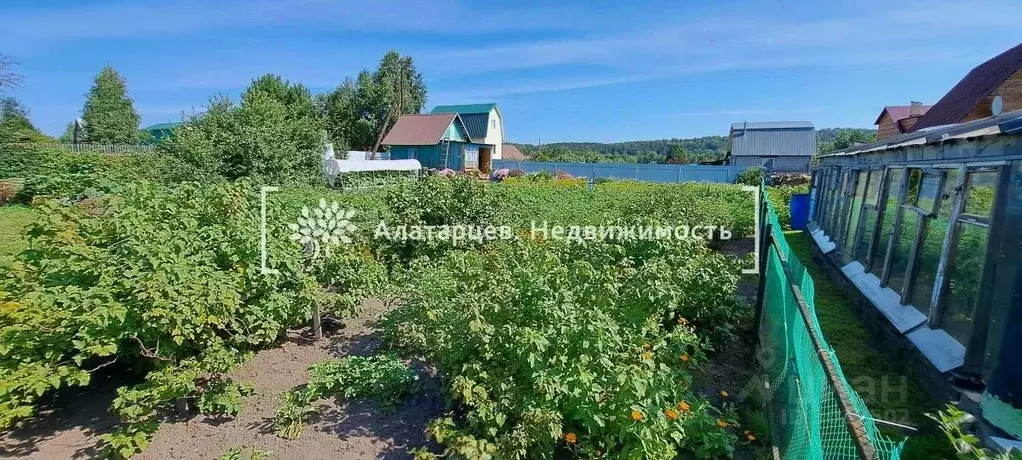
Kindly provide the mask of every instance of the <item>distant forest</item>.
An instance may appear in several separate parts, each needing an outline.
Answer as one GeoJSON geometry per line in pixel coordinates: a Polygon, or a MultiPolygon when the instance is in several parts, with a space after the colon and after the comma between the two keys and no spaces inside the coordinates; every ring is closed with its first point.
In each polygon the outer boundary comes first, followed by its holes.
{"type": "MultiPolygon", "coordinates": [[[[679,164],[696,163],[723,159],[727,149],[728,136],[705,136],[696,138],[680,138],[610,143],[582,142],[562,142],[539,145],[514,143],[530,158],[537,161],[588,162],[601,163],[674,163],[679,164]]],[[[875,138],[875,130],[850,128],[825,128],[817,130],[818,144],[818,153],[824,153],[848,147],[856,143],[872,142],[875,138]]]]}

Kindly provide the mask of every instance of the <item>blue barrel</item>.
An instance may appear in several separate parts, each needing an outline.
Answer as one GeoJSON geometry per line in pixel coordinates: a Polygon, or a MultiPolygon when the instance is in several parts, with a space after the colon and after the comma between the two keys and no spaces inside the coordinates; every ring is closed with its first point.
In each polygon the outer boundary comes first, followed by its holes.
{"type": "Polygon", "coordinates": [[[790,212],[791,228],[794,230],[805,230],[808,217],[809,203],[809,194],[793,194],[790,198],[790,212]]]}

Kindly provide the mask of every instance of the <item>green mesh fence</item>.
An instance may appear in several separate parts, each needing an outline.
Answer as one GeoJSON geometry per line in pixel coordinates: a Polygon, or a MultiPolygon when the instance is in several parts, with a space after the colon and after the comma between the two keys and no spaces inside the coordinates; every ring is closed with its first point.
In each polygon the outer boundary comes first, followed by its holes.
{"type": "Polygon", "coordinates": [[[765,279],[762,317],[759,330],[763,361],[769,384],[769,403],[773,442],[783,459],[852,459],[861,458],[841,405],[841,401],[825,370],[822,355],[828,355],[853,411],[847,417],[860,419],[865,432],[877,459],[899,459],[904,442],[893,442],[879,433],[867,408],[845,379],[833,350],[824,339],[815,314],[815,289],[813,280],[800,260],[793,254],[784,237],[775,212],[763,187],[765,223],[771,224],[772,238],[778,245],[767,244],[762,250],[767,251],[766,266],[762,267],[765,279]],[[799,287],[809,312],[809,327],[803,316],[794,292],[789,282],[799,287]],[[814,336],[823,349],[818,354],[814,336]]]}

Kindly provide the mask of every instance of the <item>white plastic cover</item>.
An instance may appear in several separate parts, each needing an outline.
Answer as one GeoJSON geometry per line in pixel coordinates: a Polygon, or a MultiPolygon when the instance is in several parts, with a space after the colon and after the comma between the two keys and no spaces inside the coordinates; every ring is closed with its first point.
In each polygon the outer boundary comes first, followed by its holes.
{"type": "Polygon", "coordinates": [[[337,160],[335,159],[330,169],[335,170],[339,173],[370,171],[416,171],[422,169],[421,163],[417,160],[412,159],[404,160],[337,160]]]}
{"type": "Polygon", "coordinates": [[[406,160],[372,160],[356,159],[341,160],[334,158],[334,152],[332,144],[327,144],[324,152],[323,165],[323,171],[326,182],[332,186],[337,176],[344,173],[357,172],[382,171],[418,171],[422,169],[421,163],[417,160],[412,159],[406,160]]]}

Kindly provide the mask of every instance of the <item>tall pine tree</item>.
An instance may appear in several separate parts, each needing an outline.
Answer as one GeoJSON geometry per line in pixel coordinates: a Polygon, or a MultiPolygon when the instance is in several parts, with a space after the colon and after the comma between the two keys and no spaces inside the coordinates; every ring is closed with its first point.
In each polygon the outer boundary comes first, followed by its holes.
{"type": "Polygon", "coordinates": [[[118,144],[132,144],[138,142],[140,134],[139,129],[140,117],[127,93],[126,82],[111,66],[106,65],[96,77],[87,97],[83,111],[83,118],[85,122],[86,138],[89,143],[118,144]]]}

